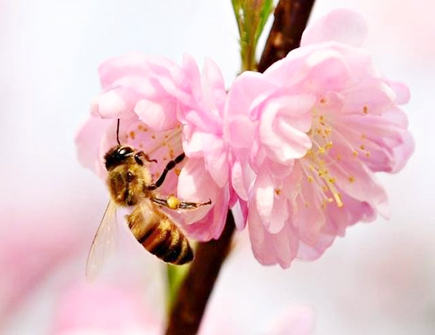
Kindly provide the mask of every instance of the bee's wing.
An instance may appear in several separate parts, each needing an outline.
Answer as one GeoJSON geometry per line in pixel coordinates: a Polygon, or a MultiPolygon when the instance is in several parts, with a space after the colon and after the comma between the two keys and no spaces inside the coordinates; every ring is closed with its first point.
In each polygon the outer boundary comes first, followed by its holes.
{"type": "Polygon", "coordinates": [[[117,206],[111,199],[107,206],[99,226],[93,240],[89,253],[86,266],[86,276],[89,281],[93,280],[98,272],[101,268],[105,260],[112,252],[116,244],[118,233],[116,210],[117,206]]]}

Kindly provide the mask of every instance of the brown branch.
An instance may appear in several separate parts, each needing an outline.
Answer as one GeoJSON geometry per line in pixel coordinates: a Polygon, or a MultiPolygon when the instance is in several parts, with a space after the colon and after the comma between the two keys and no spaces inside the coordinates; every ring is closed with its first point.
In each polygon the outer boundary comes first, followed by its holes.
{"type": "MultiPolygon", "coordinates": [[[[213,288],[221,267],[228,253],[235,225],[232,213],[228,210],[226,225],[221,237],[217,240],[199,244],[195,254],[195,258],[181,286],[170,314],[166,335],[193,335],[197,333],[208,300],[213,288]]],[[[315,0],[280,0],[274,12],[275,18],[260,61],[258,65],[258,71],[263,72],[274,62],[286,56],[288,52],[299,46],[300,39],[307,23],[313,5],[315,0]]]]}
{"type": "Polygon", "coordinates": [[[299,47],[302,34],[306,26],[312,8],[315,0],[280,0],[274,12],[274,21],[264,49],[258,66],[258,72],[264,72],[271,64],[284,57],[292,50],[299,47]]]}
{"type": "Polygon", "coordinates": [[[189,335],[196,334],[198,329],[209,297],[211,293],[221,267],[228,253],[235,226],[233,214],[228,210],[226,224],[224,230],[220,238],[206,243],[199,243],[195,253],[195,257],[187,275],[182,283],[171,312],[166,335],[189,335]]]}

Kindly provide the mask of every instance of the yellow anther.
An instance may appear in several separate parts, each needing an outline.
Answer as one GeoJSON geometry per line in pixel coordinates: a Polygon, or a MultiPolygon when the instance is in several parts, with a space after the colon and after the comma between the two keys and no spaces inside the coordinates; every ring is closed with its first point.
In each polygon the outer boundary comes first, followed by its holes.
{"type": "Polygon", "coordinates": [[[330,142],[328,142],[325,146],[326,149],[328,150],[332,148],[333,146],[333,144],[331,140],[330,142]]]}
{"type": "Polygon", "coordinates": [[[313,177],[311,176],[307,176],[308,182],[311,183],[314,181],[313,177]]]}
{"type": "Polygon", "coordinates": [[[354,157],[357,157],[358,156],[358,152],[354,150],[353,151],[352,153],[354,157]]]}
{"type": "Polygon", "coordinates": [[[169,208],[173,209],[177,209],[180,203],[180,200],[174,196],[170,196],[169,198],[168,196],[167,203],[169,208]]]}
{"type": "Polygon", "coordinates": [[[350,183],[353,183],[355,181],[355,177],[353,176],[349,176],[348,179],[350,183]]]}
{"type": "Polygon", "coordinates": [[[333,195],[338,207],[343,207],[343,203],[342,201],[339,193],[334,192],[333,195]]]}
{"type": "Polygon", "coordinates": [[[361,143],[360,148],[361,150],[365,150],[365,146],[362,144],[361,143]]]}
{"type": "Polygon", "coordinates": [[[319,155],[320,154],[324,154],[325,152],[325,148],[323,147],[319,147],[318,150],[319,155]]]}
{"type": "Polygon", "coordinates": [[[327,174],[328,173],[327,170],[321,169],[319,169],[318,174],[319,177],[321,177],[327,174]]]}
{"type": "Polygon", "coordinates": [[[368,159],[370,157],[370,153],[368,150],[365,155],[368,159]]]}
{"type": "Polygon", "coordinates": [[[329,183],[334,184],[335,182],[335,178],[329,178],[328,181],[329,183]]]}
{"type": "Polygon", "coordinates": [[[277,188],[275,189],[274,190],[276,195],[279,196],[281,192],[281,189],[277,188]]]}
{"type": "Polygon", "coordinates": [[[363,106],[363,112],[364,114],[368,114],[368,107],[367,106],[363,106]]]}

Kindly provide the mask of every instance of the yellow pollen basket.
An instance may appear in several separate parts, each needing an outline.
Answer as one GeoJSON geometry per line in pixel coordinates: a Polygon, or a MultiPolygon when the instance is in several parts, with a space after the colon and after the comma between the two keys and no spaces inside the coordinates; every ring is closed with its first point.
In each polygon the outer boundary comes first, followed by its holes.
{"type": "Polygon", "coordinates": [[[167,205],[168,203],[169,208],[173,209],[177,209],[180,203],[180,200],[174,196],[169,196],[167,200],[167,205]]]}

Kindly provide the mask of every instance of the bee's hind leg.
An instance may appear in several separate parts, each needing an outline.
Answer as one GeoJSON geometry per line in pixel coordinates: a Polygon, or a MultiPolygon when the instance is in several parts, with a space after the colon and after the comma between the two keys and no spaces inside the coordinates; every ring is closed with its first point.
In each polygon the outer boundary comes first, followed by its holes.
{"type": "Polygon", "coordinates": [[[166,199],[158,198],[154,197],[150,199],[156,204],[164,206],[171,209],[183,209],[185,210],[194,209],[202,206],[211,205],[211,200],[202,203],[188,202],[181,201],[177,198],[175,196],[171,196],[166,199]]]}

